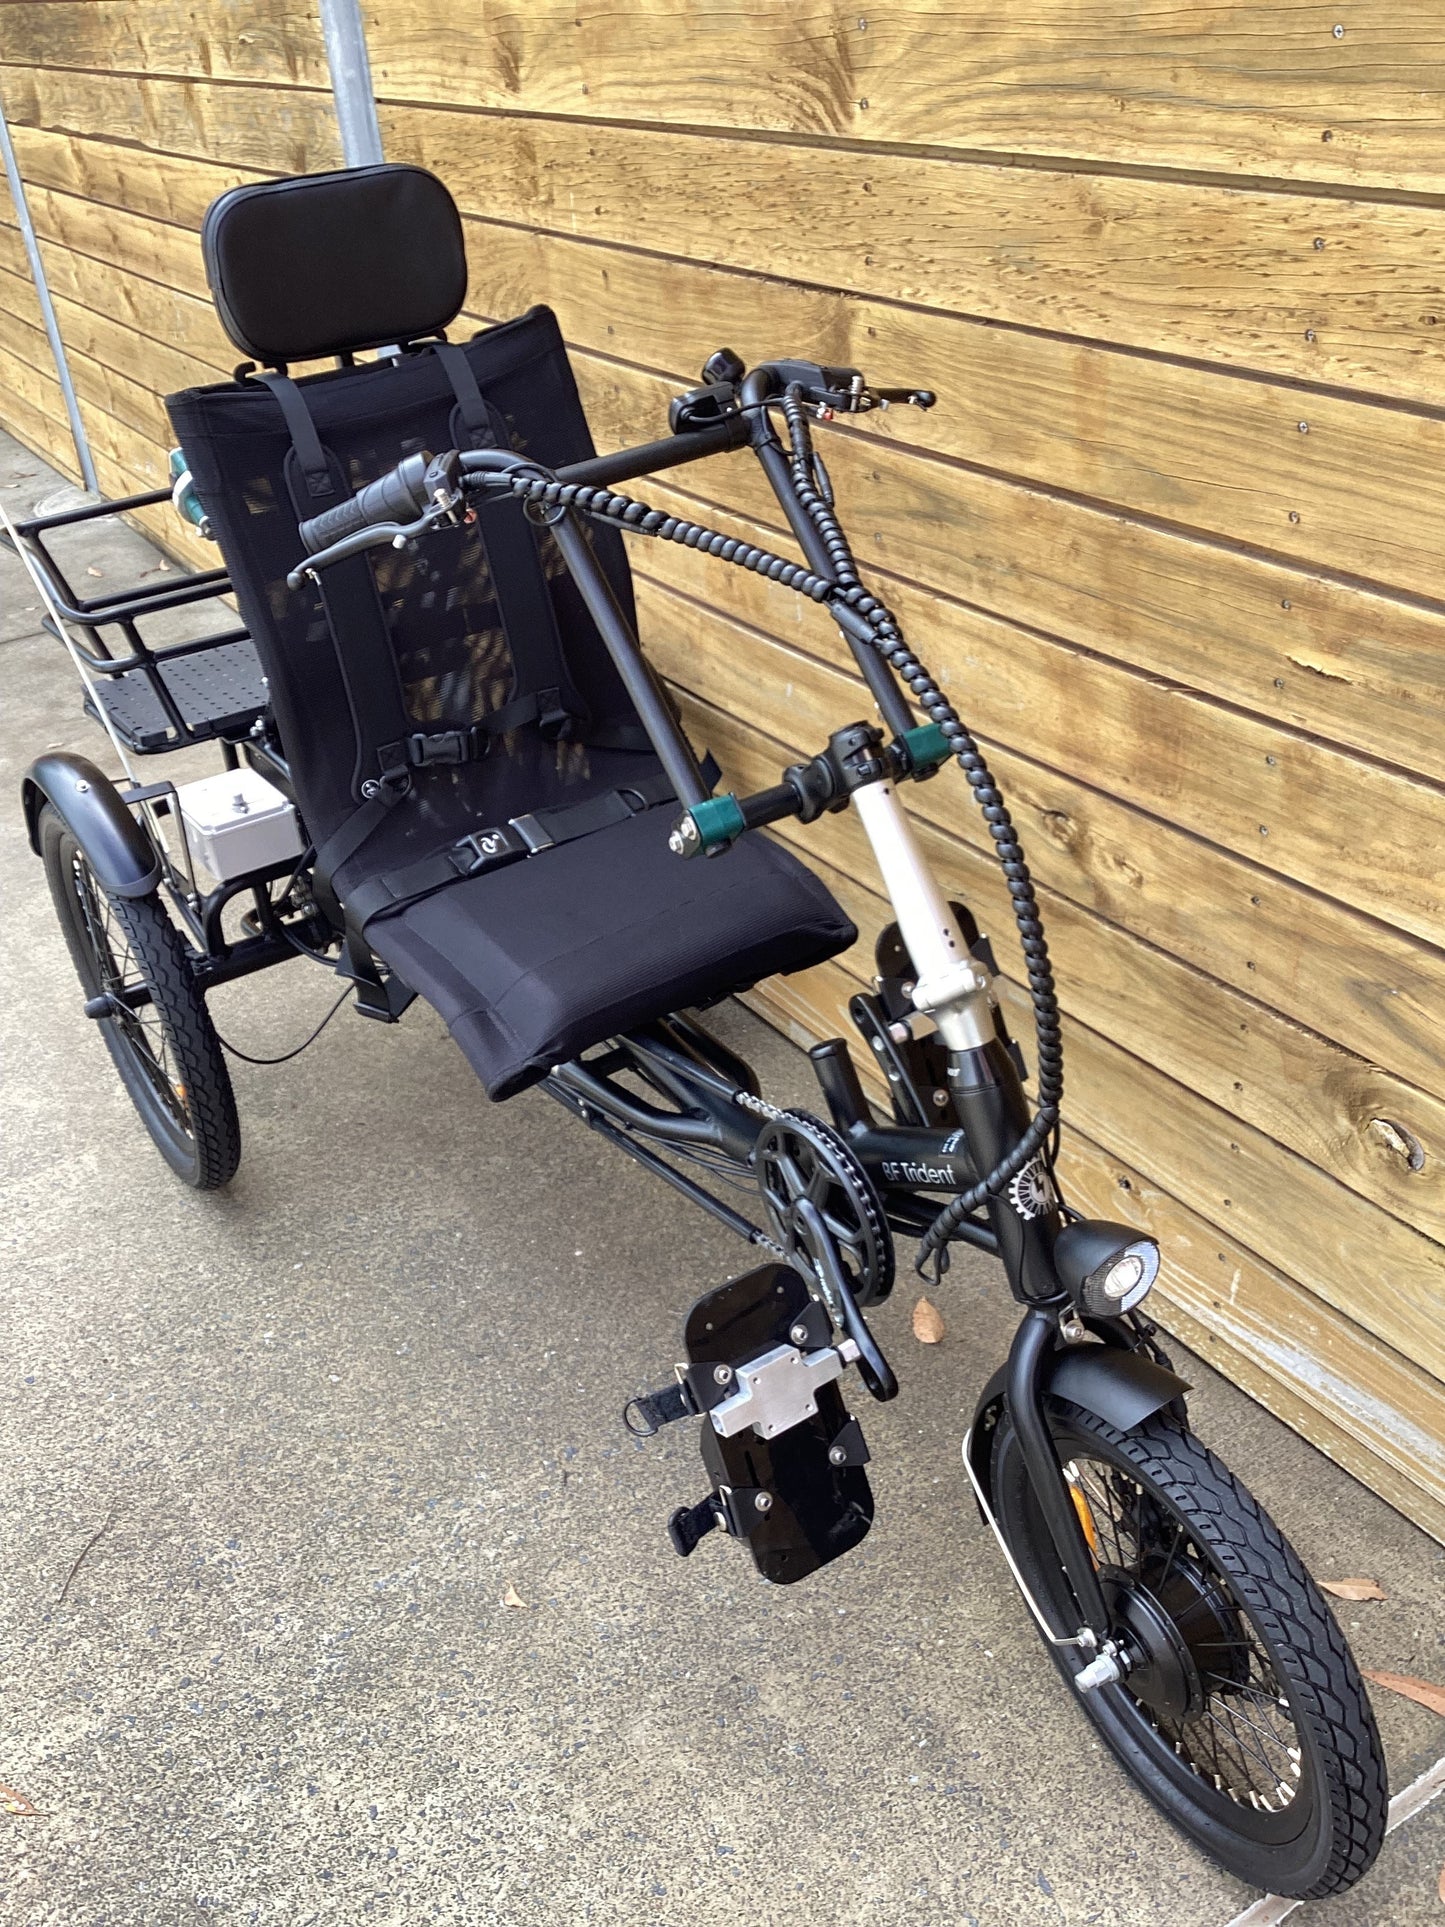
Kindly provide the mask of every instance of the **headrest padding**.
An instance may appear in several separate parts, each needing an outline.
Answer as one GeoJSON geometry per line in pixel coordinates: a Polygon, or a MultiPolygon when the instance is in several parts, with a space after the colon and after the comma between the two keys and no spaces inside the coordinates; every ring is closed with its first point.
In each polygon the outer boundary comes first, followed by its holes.
{"type": "Polygon", "coordinates": [[[460,217],[449,191],[436,176],[418,166],[385,164],[240,186],[219,197],[208,209],[201,236],[207,276],[222,324],[233,343],[250,358],[267,365],[311,360],[415,339],[447,327],[459,311],[466,292],[466,260],[460,217]]]}

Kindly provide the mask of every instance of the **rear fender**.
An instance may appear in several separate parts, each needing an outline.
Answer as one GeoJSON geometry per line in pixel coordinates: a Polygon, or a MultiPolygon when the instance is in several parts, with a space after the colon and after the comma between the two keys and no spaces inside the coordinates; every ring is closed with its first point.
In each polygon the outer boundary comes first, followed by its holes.
{"type": "Polygon", "coordinates": [[[39,817],[47,801],[76,839],[102,889],[128,899],[148,895],[155,889],[162,875],[160,860],[147,832],[122,799],[113,781],[87,758],[70,752],[53,752],[36,760],[22,781],[22,804],[31,848],[40,854],[39,817]]]}

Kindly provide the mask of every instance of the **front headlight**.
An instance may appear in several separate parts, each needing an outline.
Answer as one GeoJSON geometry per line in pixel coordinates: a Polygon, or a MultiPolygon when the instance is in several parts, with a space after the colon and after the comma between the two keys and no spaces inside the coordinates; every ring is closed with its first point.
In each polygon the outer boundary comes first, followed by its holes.
{"type": "Polygon", "coordinates": [[[1136,1240],[1114,1259],[1087,1275],[1083,1281],[1082,1294],[1086,1309],[1099,1315],[1119,1314],[1134,1308],[1151,1289],[1158,1275],[1160,1260],[1159,1248],[1148,1240],[1136,1240]]]}
{"type": "Polygon", "coordinates": [[[1160,1269],[1160,1251],[1155,1241],[1129,1226],[1103,1221],[1078,1220],[1065,1226],[1055,1244],[1054,1259],[1061,1280],[1082,1313],[1098,1317],[1116,1317],[1136,1307],[1153,1287],[1160,1269]]]}

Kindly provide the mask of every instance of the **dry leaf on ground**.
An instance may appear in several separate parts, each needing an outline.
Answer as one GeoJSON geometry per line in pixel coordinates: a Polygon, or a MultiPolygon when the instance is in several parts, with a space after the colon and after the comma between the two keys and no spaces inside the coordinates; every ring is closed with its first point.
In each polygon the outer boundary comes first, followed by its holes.
{"type": "Polygon", "coordinates": [[[504,1606],[511,1608],[525,1608],[525,1602],[517,1593],[514,1586],[509,1583],[503,1596],[502,1602],[504,1606]]]}
{"type": "Polygon", "coordinates": [[[1385,1600],[1387,1595],[1375,1579],[1359,1577],[1332,1581],[1323,1579],[1317,1582],[1323,1591],[1341,1600],[1356,1602],[1385,1600]]]}
{"type": "Polygon", "coordinates": [[[1438,1890],[1441,1901],[1445,1904],[1445,1867],[1442,1867],[1438,1885],[1438,1890]]]}
{"type": "Polygon", "coordinates": [[[1414,1701],[1445,1718],[1445,1686],[1411,1676],[1362,1668],[1363,1678],[1414,1701]]]}
{"type": "Polygon", "coordinates": [[[920,1342],[930,1345],[940,1343],[945,1334],[945,1325],[939,1309],[925,1296],[921,1296],[916,1304],[912,1316],[912,1329],[915,1336],[920,1342]]]}
{"type": "Polygon", "coordinates": [[[13,1788],[0,1784],[0,1811],[19,1817],[38,1816],[40,1811],[28,1798],[13,1788]]]}

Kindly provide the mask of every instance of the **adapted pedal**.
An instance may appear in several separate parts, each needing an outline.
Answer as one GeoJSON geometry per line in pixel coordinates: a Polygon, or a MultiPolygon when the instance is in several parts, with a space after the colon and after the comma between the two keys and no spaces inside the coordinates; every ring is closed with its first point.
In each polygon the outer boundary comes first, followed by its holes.
{"type": "Polygon", "coordinates": [[[837,1382],[850,1361],[851,1342],[836,1346],[831,1322],[797,1271],[771,1263],[701,1296],[688,1315],[684,1335],[689,1364],[679,1368],[678,1385],[630,1403],[629,1429],[646,1432],[694,1410],[703,1416],[700,1448],[712,1490],[699,1504],[675,1511],[667,1529],[676,1552],[685,1557],[714,1529],[748,1542],[759,1571],[773,1583],[792,1584],[858,1545],[871,1526],[875,1506],[864,1468],[869,1456],[860,1425],[845,1407],[837,1382]]]}

